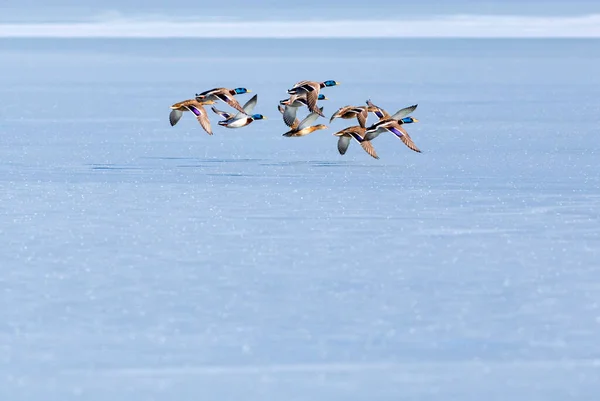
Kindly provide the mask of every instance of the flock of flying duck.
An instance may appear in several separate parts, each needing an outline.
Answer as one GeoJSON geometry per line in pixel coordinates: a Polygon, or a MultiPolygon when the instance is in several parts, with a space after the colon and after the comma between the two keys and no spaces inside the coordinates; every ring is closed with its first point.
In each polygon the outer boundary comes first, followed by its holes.
{"type": "MultiPolygon", "coordinates": [[[[390,132],[400,139],[407,147],[416,152],[421,152],[415,144],[403,125],[419,121],[409,115],[417,108],[417,104],[398,110],[393,116],[367,99],[366,106],[344,106],[337,110],[330,118],[330,124],[335,118],[350,119],[357,118],[358,125],[348,127],[333,134],[339,138],[337,145],[338,150],[341,155],[345,154],[351,141],[355,140],[373,158],[379,159],[371,141],[384,132],[390,132]],[[373,113],[379,120],[373,124],[367,127],[368,113],[373,113]]],[[[247,93],[252,91],[245,88],[228,89],[224,88],[215,88],[196,95],[194,99],[186,100],[172,105],[169,118],[171,126],[176,125],[186,110],[192,112],[202,127],[209,135],[213,134],[208,114],[204,106],[210,105],[213,112],[223,118],[218,125],[228,128],[240,128],[248,125],[256,120],[267,119],[261,114],[252,114],[257,103],[257,94],[241,106],[234,96],[247,93]],[[221,101],[232,107],[236,112],[221,111],[214,106],[217,101],[221,101]]],[[[290,129],[282,136],[289,137],[300,137],[329,127],[323,124],[311,125],[320,117],[324,117],[323,108],[318,106],[318,100],[328,100],[320,91],[322,88],[336,86],[339,82],[328,80],[323,82],[311,81],[300,81],[287,91],[289,98],[280,101],[278,108],[283,117],[283,121],[290,129]],[[304,119],[300,120],[296,117],[298,109],[307,106],[309,113],[304,119]]]]}

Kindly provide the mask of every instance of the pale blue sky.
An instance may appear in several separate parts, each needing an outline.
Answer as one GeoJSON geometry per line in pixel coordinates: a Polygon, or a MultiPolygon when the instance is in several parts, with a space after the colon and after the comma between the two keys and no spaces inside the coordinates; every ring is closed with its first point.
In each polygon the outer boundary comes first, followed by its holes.
{"type": "Polygon", "coordinates": [[[103,15],[122,14],[127,16],[144,15],[156,15],[166,17],[188,17],[192,16],[205,17],[246,17],[254,19],[295,19],[299,18],[332,19],[355,18],[365,16],[373,18],[389,17],[410,19],[414,15],[449,14],[506,14],[529,15],[571,15],[600,13],[600,2],[593,0],[560,1],[532,0],[527,1],[511,0],[479,1],[475,0],[445,1],[423,0],[417,1],[367,0],[305,0],[301,2],[274,0],[261,0],[259,4],[251,4],[246,0],[230,0],[226,2],[194,2],[180,3],[176,6],[163,0],[147,0],[143,2],[144,7],[140,9],[138,0],[52,0],[3,0],[0,6],[0,22],[51,21],[69,21],[87,19],[103,15]]]}

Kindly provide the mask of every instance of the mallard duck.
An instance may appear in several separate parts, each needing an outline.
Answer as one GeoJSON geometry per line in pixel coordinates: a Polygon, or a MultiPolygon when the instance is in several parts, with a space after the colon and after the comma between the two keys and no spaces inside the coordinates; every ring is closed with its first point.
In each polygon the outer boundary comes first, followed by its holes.
{"type": "Polygon", "coordinates": [[[311,112],[316,113],[324,117],[321,111],[317,106],[317,102],[320,89],[326,87],[330,87],[340,85],[340,83],[333,80],[328,80],[323,82],[311,81],[301,81],[297,83],[290,89],[288,89],[288,94],[292,95],[297,94],[306,94],[306,98],[308,107],[311,112]]]}
{"type": "Polygon", "coordinates": [[[379,117],[379,121],[367,128],[364,138],[366,140],[372,140],[384,132],[388,131],[393,133],[397,137],[402,140],[405,145],[415,152],[421,153],[406,130],[401,126],[404,124],[415,123],[419,121],[415,118],[406,116],[416,109],[418,105],[413,105],[399,110],[393,115],[391,115],[381,108],[373,104],[370,100],[366,100],[367,106],[379,110],[374,113],[379,117]]]}
{"type": "Polygon", "coordinates": [[[329,128],[322,124],[320,124],[313,126],[310,125],[320,116],[316,113],[311,113],[305,118],[296,124],[293,125],[289,131],[283,134],[283,136],[288,137],[298,137],[307,135],[317,130],[325,129],[329,128]]]}
{"type": "Polygon", "coordinates": [[[214,106],[211,108],[213,112],[226,119],[218,122],[219,125],[228,128],[238,128],[243,127],[247,125],[256,120],[266,119],[266,117],[261,114],[251,114],[257,102],[257,95],[254,95],[243,107],[244,112],[239,112],[235,114],[236,115],[223,111],[219,110],[214,106]]]}
{"type": "Polygon", "coordinates": [[[213,135],[208,116],[208,114],[203,106],[206,105],[214,104],[215,102],[209,99],[201,101],[194,99],[190,99],[172,105],[171,107],[172,111],[170,112],[169,119],[171,126],[175,126],[182,116],[183,112],[188,111],[192,112],[196,117],[198,121],[203,128],[209,135],[213,135]]]}
{"type": "Polygon", "coordinates": [[[415,145],[407,131],[401,126],[404,124],[419,121],[417,120],[407,116],[405,119],[397,120],[389,118],[380,120],[365,130],[364,140],[371,141],[382,133],[388,131],[392,133],[402,140],[405,145],[415,152],[421,153],[417,146],[415,145]]]}
{"type": "MultiPolygon", "coordinates": [[[[291,127],[296,119],[297,109],[303,106],[307,106],[306,94],[300,95],[291,95],[289,99],[285,99],[280,101],[280,105],[284,105],[285,109],[281,108],[281,106],[278,107],[280,111],[282,111],[284,123],[291,127]]],[[[318,97],[319,100],[328,100],[323,94],[319,94],[318,97]]]]}
{"type": "Polygon", "coordinates": [[[366,128],[359,126],[352,126],[337,132],[332,135],[339,137],[337,145],[338,150],[341,155],[345,154],[350,143],[351,139],[356,140],[367,153],[375,159],[380,159],[376,152],[371,143],[371,142],[364,139],[366,128]]]}
{"type": "Polygon", "coordinates": [[[219,121],[217,125],[223,126],[227,128],[239,128],[248,125],[252,122],[256,120],[263,120],[268,118],[261,114],[243,115],[242,113],[242,117],[237,119],[231,119],[231,115],[231,114],[224,112],[220,112],[223,117],[228,118],[228,120],[223,121],[219,121]]]}
{"type": "Polygon", "coordinates": [[[221,100],[237,110],[243,113],[243,109],[239,103],[234,97],[235,95],[248,93],[252,91],[245,88],[237,88],[233,89],[221,88],[214,88],[201,93],[196,95],[196,100],[201,101],[207,99],[215,101],[221,100]]]}

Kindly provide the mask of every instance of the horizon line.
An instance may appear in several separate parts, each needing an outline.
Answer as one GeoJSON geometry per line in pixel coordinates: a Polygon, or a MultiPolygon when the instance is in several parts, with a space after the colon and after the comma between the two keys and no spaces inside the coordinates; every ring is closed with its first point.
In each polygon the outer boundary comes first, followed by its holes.
{"type": "Polygon", "coordinates": [[[590,14],[578,16],[531,16],[509,15],[458,14],[406,20],[362,20],[350,19],[327,21],[321,20],[284,22],[271,20],[253,21],[227,19],[217,20],[209,18],[204,21],[193,22],[188,18],[179,20],[172,19],[134,18],[115,18],[82,22],[14,23],[0,23],[0,38],[279,38],[283,39],[302,38],[499,38],[600,38],[600,14],[590,14]]]}

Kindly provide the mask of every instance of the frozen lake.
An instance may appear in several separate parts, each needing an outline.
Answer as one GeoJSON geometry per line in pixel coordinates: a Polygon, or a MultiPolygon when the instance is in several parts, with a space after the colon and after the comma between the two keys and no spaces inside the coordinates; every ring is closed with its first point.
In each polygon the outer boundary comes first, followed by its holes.
{"type": "Polygon", "coordinates": [[[0,40],[0,399],[5,400],[344,400],[596,400],[600,385],[600,40],[0,40]],[[341,80],[341,86],[323,89],[329,100],[320,102],[327,117],[344,104],[362,104],[369,98],[390,112],[418,102],[417,123],[406,127],[423,153],[414,153],[390,134],[372,141],[381,159],[373,160],[354,142],[344,157],[338,154],[333,133],[355,122],[319,119],[331,128],[300,138],[282,138],[286,129],[276,106],[296,80],[341,80]],[[255,111],[270,118],[235,131],[218,127],[216,114],[210,114],[215,136],[208,136],[187,112],[175,128],[168,123],[169,105],[216,86],[249,88],[259,96],[255,111]]]}

